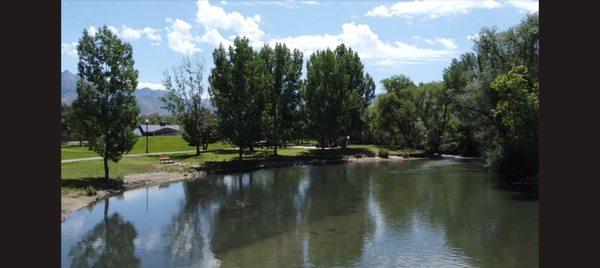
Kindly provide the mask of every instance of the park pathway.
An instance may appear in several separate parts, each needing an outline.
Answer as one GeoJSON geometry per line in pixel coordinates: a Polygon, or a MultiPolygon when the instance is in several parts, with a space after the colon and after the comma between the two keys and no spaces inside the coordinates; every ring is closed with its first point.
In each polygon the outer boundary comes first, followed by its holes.
{"type": "MultiPolygon", "coordinates": [[[[127,157],[150,156],[154,155],[171,154],[177,154],[196,153],[194,152],[196,151],[193,150],[189,151],[184,151],[164,152],[151,153],[145,154],[147,153],[139,154],[129,154],[123,156],[127,157]]],[[[102,157],[87,157],[85,158],[79,158],[73,159],[61,160],[61,164],[68,163],[97,160],[102,160],[102,157]]]]}

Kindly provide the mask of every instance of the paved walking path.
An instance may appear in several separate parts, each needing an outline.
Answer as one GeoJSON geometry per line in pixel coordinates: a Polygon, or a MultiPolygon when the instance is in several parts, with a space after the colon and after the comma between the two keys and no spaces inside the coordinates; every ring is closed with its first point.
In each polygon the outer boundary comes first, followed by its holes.
{"type": "MultiPolygon", "coordinates": [[[[127,157],[150,156],[154,155],[171,154],[178,154],[195,153],[195,151],[191,150],[193,151],[182,151],[166,152],[162,152],[143,154],[129,154],[123,156],[127,157]]],[[[79,158],[73,159],[61,160],[61,164],[68,163],[85,161],[98,160],[102,160],[102,157],[89,157],[85,158],[79,158]]]]}

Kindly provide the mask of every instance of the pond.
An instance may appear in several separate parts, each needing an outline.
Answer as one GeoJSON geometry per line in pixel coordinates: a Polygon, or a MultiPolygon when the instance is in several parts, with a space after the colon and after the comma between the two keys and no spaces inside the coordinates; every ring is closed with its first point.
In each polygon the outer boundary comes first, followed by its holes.
{"type": "Polygon", "coordinates": [[[263,170],[229,175],[211,175],[201,180],[180,182],[128,191],[100,202],[89,208],[71,213],[61,226],[61,242],[62,266],[133,267],[213,266],[232,267],[329,267],[333,266],[382,267],[538,267],[538,201],[516,192],[498,189],[478,162],[446,159],[384,162],[354,163],[320,166],[304,166],[263,170]]]}

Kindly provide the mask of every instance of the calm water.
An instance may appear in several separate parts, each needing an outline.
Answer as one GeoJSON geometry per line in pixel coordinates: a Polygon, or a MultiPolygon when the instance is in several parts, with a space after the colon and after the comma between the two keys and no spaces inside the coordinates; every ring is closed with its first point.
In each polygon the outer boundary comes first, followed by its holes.
{"type": "Polygon", "coordinates": [[[514,192],[497,189],[476,162],[460,162],[452,160],[355,163],[326,166],[313,166],[273,169],[241,174],[210,176],[204,180],[177,183],[129,191],[99,203],[94,207],[72,213],[62,225],[62,266],[137,267],[197,266],[250,267],[329,267],[333,266],[384,267],[538,267],[538,202],[514,192]]]}

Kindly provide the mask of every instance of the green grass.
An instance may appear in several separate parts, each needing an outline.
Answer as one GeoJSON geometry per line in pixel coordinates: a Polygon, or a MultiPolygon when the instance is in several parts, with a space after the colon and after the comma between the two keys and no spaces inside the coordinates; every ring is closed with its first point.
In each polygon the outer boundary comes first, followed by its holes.
{"type": "MultiPolygon", "coordinates": [[[[177,136],[148,136],[149,153],[183,151],[195,151],[195,147],[189,146],[185,140],[181,136],[177,135],[177,136]]],[[[98,157],[99,155],[93,151],[89,151],[86,146],[72,145],[63,145],[61,148],[61,160],[91,157],[98,157]]],[[[141,154],[145,153],[146,147],[146,137],[139,137],[133,149],[128,154],[141,154]]],[[[213,143],[215,144],[210,144],[208,149],[217,149],[230,148],[231,145],[224,143],[213,143]]]]}

